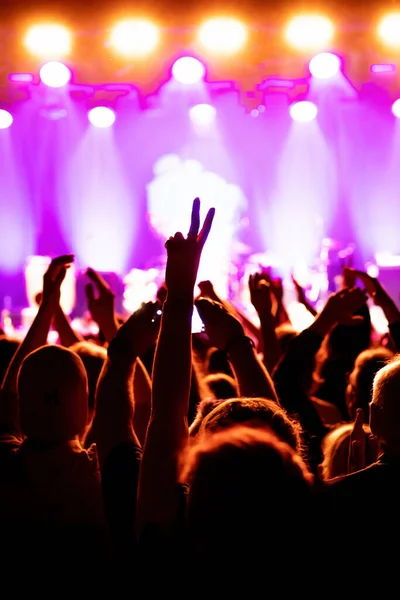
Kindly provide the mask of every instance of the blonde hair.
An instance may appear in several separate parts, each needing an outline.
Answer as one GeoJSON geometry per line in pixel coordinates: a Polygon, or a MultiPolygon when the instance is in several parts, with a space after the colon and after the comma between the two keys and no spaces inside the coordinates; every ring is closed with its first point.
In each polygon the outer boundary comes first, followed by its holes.
{"type": "MultiPolygon", "coordinates": [[[[322,443],[323,459],[320,468],[323,480],[328,480],[340,476],[348,474],[348,466],[351,434],[353,427],[353,423],[344,423],[337,426],[325,436],[322,443]]],[[[371,451],[369,441],[372,435],[369,425],[363,424],[364,431],[367,436],[366,455],[367,466],[376,460],[371,451]]]]}

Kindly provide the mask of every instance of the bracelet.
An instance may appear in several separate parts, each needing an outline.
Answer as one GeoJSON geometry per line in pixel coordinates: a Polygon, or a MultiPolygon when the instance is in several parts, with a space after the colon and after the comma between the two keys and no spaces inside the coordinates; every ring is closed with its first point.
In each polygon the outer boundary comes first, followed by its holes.
{"type": "Polygon", "coordinates": [[[238,342],[245,340],[250,344],[252,348],[255,348],[255,344],[253,340],[250,337],[243,334],[235,337],[231,340],[229,342],[225,348],[224,351],[227,355],[231,351],[232,347],[238,342]]]}

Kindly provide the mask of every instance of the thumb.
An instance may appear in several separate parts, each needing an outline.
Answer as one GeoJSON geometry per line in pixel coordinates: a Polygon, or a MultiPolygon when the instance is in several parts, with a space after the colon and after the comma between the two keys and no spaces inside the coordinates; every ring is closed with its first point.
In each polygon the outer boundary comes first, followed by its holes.
{"type": "Polygon", "coordinates": [[[86,296],[89,303],[95,300],[94,291],[93,285],[89,283],[87,285],[86,283],[85,290],[86,296]]]}

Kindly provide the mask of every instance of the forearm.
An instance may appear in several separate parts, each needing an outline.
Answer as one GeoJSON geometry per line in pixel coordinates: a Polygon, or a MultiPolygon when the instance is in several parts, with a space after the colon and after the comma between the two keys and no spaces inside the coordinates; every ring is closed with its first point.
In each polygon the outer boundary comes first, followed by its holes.
{"type": "Polygon", "coordinates": [[[141,444],[144,444],[147,429],[151,412],[151,399],[152,387],[151,380],[145,367],[140,359],[137,359],[134,372],[133,385],[135,402],[134,419],[134,428],[139,440],[141,444]]]}
{"type": "Polygon", "coordinates": [[[229,350],[229,359],[233,368],[239,385],[240,395],[244,397],[260,397],[274,400],[279,403],[272,380],[267,370],[260,361],[255,350],[245,336],[234,343],[229,350]]]}
{"type": "Polygon", "coordinates": [[[54,312],[53,306],[48,305],[41,305],[33,322],[23,341],[19,347],[10,364],[2,384],[0,402],[0,418],[1,428],[16,432],[20,432],[19,415],[19,410],[17,392],[17,382],[19,370],[23,361],[30,353],[46,344],[49,331],[54,312]]]}
{"type": "Polygon", "coordinates": [[[180,453],[188,442],[188,413],[191,377],[191,322],[193,307],[192,297],[182,300],[167,298],[164,307],[160,333],[155,354],[152,383],[152,410],[148,428],[142,462],[138,500],[139,530],[147,523],[158,523],[168,528],[176,516],[177,506],[175,502],[178,479],[179,461],[180,453]]]}
{"type": "Polygon", "coordinates": [[[274,320],[271,313],[263,314],[259,313],[261,328],[261,332],[263,343],[263,362],[268,372],[271,374],[277,363],[280,357],[280,349],[276,333],[274,320]]]}
{"type": "Polygon", "coordinates": [[[155,354],[152,381],[152,418],[159,415],[173,418],[177,415],[187,416],[191,379],[192,353],[191,330],[191,323],[193,311],[193,303],[191,297],[181,299],[167,298],[164,306],[160,333],[155,354]]]}
{"type": "Polygon", "coordinates": [[[109,358],[106,363],[100,376],[96,398],[96,410],[92,430],[98,449],[100,464],[102,465],[110,451],[119,443],[131,441],[139,446],[139,442],[133,427],[134,406],[133,391],[133,377],[135,357],[126,357],[122,356],[117,358],[109,358]]]}
{"type": "Polygon", "coordinates": [[[68,348],[81,341],[83,338],[74,331],[71,326],[70,322],[68,318],[64,313],[61,307],[59,306],[56,311],[54,317],[53,323],[55,328],[59,335],[61,345],[68,348]]]}

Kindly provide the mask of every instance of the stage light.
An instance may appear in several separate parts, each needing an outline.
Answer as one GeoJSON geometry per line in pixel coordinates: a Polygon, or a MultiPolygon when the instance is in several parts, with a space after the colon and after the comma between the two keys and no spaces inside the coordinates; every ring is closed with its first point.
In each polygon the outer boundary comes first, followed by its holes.
{"type": "Polygon", "coordinates": [[[52,61],[43,65],[40,70],[40,78],[43,83],[47,86],[53,88],[59,88],[64,86],[70,81],[71,77],[71,72],[67,66],[62,63],[54,61],[52,61]]]}
{"type": "Polygon", "coordinates": [[[247,40],[247,30],[244,24],[240,21],[233,18],[216,18],[206,21],[201,27],[199,31],[199,40],[206,49],[218,54],[234,54],[243,48],[247,40]]]}
{"type": "Polygon", "coordinates": [[[400,99],[398,99],[393,103],[392,108],[392,112],[393,114],[396,118],[400,118],[400,99]]]}
{"type": "Polygon", "coordinates": [[[295,48],[303,50],[309,50],[321,48],[329,44],[333,37],[334,33],[334,28],[332,22],[327,17],[316,15],[303,15],[294,18],[290,21],[286,29],[285,36],[288,43],[295,48]]]}
{"type": "Polygon", "coordinates": [[[88,114],[88,118],[90,122],[94,127],[99,128],[107,128],[111,127],[114,123],[116,119],[115,112],[111,109],[107,107],[102,106],[98,106],[90,110],[88,114]]]}
{"type": "Polygon", "coordinates": [[[341,65],[340,59],[337,55],[327,52],[318,54],[311,59],[309,64],[309,68],[310,72],[315,78],[322,79],[329,79],[335,76],[339,72],[341,65]]]}
{"type": "Polygon", "coordinates": [[[159,31],[158,27],[149,21],[136,19],[138,20],[128,20],[118,23],[111,32],[110,41],[111,46],[119,53],[129,57],[138,56],[144,56],[152,52],[158,44],[159,40],[159,31]]]}
{"type": "Polygon", "coordinates": [[[25,46],[32,54],[42,57],[59,57],[68,55],[71,50],[71,36],[69,31],[64,27],[60,25],[49,25],[37,25],[29,29],[24,40],[25,46]]]}
{"type": "Polygon", "coordinates": [[[400,48],[400,13],[393,13],[384,17],[381,21],[378,26],[378,35],[382,41],[385,45],[397,48],[400,48]]]}
{"type": "Polygon", "coordinates": [[[7,111],[3,109],[0,109],[0,129],[5,129],[9,128],[12,124],[13,122],[13,118],[11,114],[7,111]]]}
{"type": "Polygon", "coordinates": [[[384,73],[385,74],[390,73],[394,73],[396,70],[396,66],[393,64],[387,63],[389,64],[374,64],[370,66],[370,70],[372,73],[376,73],[380,74],[384,73]]]}
{"type": "Polygon", "coordinates": [[[189,114],[191,121],[195,124],[201,126],[208,126],[212,124],[215,120],[216,114],[216,108],[208,104],[197,104],[190,109],[189,114]]]}
{"type": "Polygon", "coordinates": [[[204,78],[205,72],[205,68],[202,62],[193,57],[186,56],[180,58],[175,61],[172,67],[172,74],[175,80],[184,84],[194,84],[200,82],[204,78]]]}
{"type": "Polygon", "coordinates": [[[311,102],[307,101],[301,101],[295,103],[291,105],[289,110],[291,118],[295,121],[300,122],[309,122],[315,119],[317,115],[318,111],[316,105],[311,102]]]}

